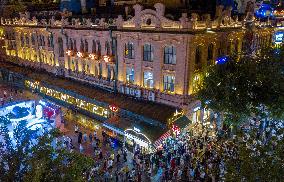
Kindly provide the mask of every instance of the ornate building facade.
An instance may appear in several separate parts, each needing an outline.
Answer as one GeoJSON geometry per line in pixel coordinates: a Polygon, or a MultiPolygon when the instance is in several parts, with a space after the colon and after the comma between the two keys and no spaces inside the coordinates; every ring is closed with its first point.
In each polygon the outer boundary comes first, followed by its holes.
{"type": "Polygon", "coordinates": [[[244,51],[271,46],[275,29],[270,27],[270,22],[263,22],[233,19],[229,11],[220,9],[217,14],[216,18],[212,18],[208,15],[203,15],[202,19],[197,14],[193,14],[189,17],[185,12],[178,20],[172,20],[165,17],[165,6],[158,2],[153,9],[145,9],[140,5],[134,5],[134,15],[128,19],[124,19],[120,14],[114,19],[68,19],[63,18],[58,20],[53,18],[45,19],[30,18],[27,13],[19,19],[1,19],[0,35],[5,42],[4,46],[6,55],[5,59],[20,65],[43,69],[48,72],[84,82],[109,90],[117,91],[123,94],[136,98],[164,104],[183,109],[187,116],[194,121],[207,117],[206,112],[200,109],[199,102],[194,100],[193,96],[197,89],[197,85],[202,79],[200,73],[208,67],[214,64],[219,57],[234,54],[238,56],[244,51]],[[253,33],[244,26],[248,21],[252,23],[254,29],[253,33]]]}

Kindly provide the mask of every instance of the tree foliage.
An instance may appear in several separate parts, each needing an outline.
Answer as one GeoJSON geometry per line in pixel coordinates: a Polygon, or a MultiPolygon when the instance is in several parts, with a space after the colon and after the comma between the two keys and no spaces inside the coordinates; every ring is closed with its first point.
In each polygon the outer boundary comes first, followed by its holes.
{"type": "Polygon", "coordinates": [[[37,131],[26,130],[24,124],[17,126],[14,130],[14,139],[12,140],[7,127],[11,122],[3,117],[0,118],[1,124],[1,132],[2,140],[0,139],[0,174],[1,172],[0,181],[86,181],[86,171],[90,171],[94,164],[94,160],[91,158],[76,152],[71,152],[62,146],[62,143],[59,142],[54,146],[55,139],[61,136],[58,130],[52,130],[44,135],[36,139],[37,143],[33,143],[33,139],[37,131]]]}
{"type": "Polygon", "coordinates": [[[204,106],[209,108],[216,112],[222,112],[227,120],[240,122],[242,121],[246,121],[248,117],[255,116],[262,118],[284,119],[284,64],[283,49],[280,50],[269,50],[255,55],[245,56],[239,59],[232,57],[230,60],[223,64],[217,64],[209,68],[203,76],[204,79],[200,86],[197,96],[204,106]]]}
{"type": "Polygon", "coordinates": [[[222,157],[225,161],[226,170],[225,179],[228,181],[280,181],[283,179],[284,167],[284,143],[283,136],[284,132],[283,128],[273,131],[277,131],[274,136],[268,135],[263,139],[257,137],[257,129],[252,130],[246,134],[242,132],[232,141],[232,143],[235,149],[236,155],[233,156],[222,153],[222,157]]]}

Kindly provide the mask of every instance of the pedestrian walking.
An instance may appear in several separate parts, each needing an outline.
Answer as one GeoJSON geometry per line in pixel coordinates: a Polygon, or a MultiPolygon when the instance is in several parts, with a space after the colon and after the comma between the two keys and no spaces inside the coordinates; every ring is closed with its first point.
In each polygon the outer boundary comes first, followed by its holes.
{"type": "Polygon", "coordinates": [[[119,152],[116,156],[116,160],[118,164],[120,161],[120,155],[119,152]]]}
{"type": "Polygon", "coordinates": [[[79,128],[78,125],[75,125],[74,129],[76,134],[77,133],[79,132],[79,128]]]}
{"type": "Polygon", "coordinates": [[[84,151],[84,149],[81,143],[80,143],[79,147],[80,153],[83,153],[84,151]]]}
{"type": "Polygon", "coordinates": [[[124,160],[124,162],[127,162],[127,152],[125,150],[123,154],[124,160]]]}
{"type": "Polygon", "coordinates": [[[89,140],[91,144],[93,140],[93,137],[91,133],[89,135],[89,140]]]}
{"type": "Polygon", "coordinates": [[[82,132],[79,132],[78,139],[78,144],[81,144],[82,142],[82,132]]]}
{"type": "Polygon", "coordinates": [[[88,133],[84,133],[83,137],[85,144],[87,141],[87,137],[88,139],[87,134],[88,133]]]}

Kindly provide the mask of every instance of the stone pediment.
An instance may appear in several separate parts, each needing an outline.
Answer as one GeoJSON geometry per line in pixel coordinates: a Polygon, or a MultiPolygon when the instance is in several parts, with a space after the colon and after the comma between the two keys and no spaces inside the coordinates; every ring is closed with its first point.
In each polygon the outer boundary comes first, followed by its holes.
{"type": "Polygon", "coordinates": [[[162,3],[158,3],[154,5],[155,9],[156,10],[148,9],[142,10],[143,8],[142,6],[137,4],[133,7],[135,11],[135,16],[132,18],[128,20],[123,22],[123,27],[126,28],[152,28],[178,28],[180,27],[180,22],[178,21],[174,21],[169,19],[164,16],[165,11],[165,7],[162,3]]]}

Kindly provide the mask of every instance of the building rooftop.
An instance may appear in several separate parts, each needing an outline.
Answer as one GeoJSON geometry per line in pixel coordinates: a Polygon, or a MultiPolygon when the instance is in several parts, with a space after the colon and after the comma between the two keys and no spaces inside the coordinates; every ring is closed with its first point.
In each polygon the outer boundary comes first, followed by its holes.
{"type": "Polygon", "coordinates": [[[110,92],[100,89],[100,88],[76,81],[65,78],[57,77],[44,71],[37,71],[31,68],[19,66],[13,64],[0,62],[0,67],[5,68],[13,72],[21,74],[30,78],[41,82],[45,82],[51,85],[75,92],[79,94],[90,98],[95,100],[109,104],[113,104],[120,108],[124,109],[131,112],[159,121],[165,124],[170,117],[172,117],[176,110],[176,108],[169,106],[148,101],[135,99],[131,97],[128,97],[122,94],[110,92]]]}
{"type": "Polygon", "coordinates": [[[105,122],[106,123],[110,126],[111,126],[122,129],[122,131],[124,131],[128,129],[133,129],[134,127],[137,128],[143,133],[153,142],[160,138],[161,136],[169,130],[167,127],[163,128],[158,126],[154,126],[145,122],[134,121],[134,120],[128,117],[122,116],[124,117],[114,117],[110,119],[105,122]]]}

